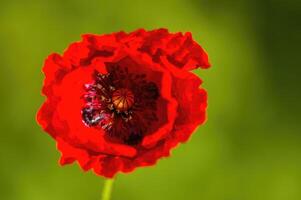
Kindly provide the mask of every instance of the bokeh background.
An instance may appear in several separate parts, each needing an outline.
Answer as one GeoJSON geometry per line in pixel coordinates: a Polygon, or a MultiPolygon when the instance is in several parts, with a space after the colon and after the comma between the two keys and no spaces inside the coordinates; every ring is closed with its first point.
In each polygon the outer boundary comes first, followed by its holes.
{"type": "Polygon", "coordinates": [[[301,133],[300,78],[301,74],[300,57],[300,2],[291,0],[237,0],[233,1],[219,0],[93,0],[86,1],[72,0],[51,0],[46,1],[30,0],[0,0],[0,156],[0,200],[65,200],[100,199],[104,179],[89,172],[84,174],[76,164],[62,168],[58,166],[59,153],[55,149],[55,142],[35,123],[35,114],[44,99],[40,94],[43,77],[41,70],[45,57],[52,52],[63,52],[69,43],[79,40],[82,33],[108,33],[122,30],[131,31],[141,27],[148,29],[166,27],[173,31],[190,31],[195,39],[204,47],[209,54],[212,68],[208,70],[196,71],[204,81],[203,85],[209,92],[208,122],[198,129],[189,142],[174,150],[171,158],[161,160],[155,167],[141,168],[130,174],[118,176],[114,186],[113,200],[180,200],[184,199],[225,200],[301,200],[301,133]]]}

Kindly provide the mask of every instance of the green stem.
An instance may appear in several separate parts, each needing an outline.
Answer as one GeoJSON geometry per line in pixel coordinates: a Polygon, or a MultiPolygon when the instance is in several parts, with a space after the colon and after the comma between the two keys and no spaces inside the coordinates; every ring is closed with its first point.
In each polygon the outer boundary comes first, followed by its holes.
{"type": "Polygon", "coordinates": [[[106,179],[104,182],[104,187],[102,193],[102,200],[110,200],[113,186],[114,180],[115,179],[106,179]]]}

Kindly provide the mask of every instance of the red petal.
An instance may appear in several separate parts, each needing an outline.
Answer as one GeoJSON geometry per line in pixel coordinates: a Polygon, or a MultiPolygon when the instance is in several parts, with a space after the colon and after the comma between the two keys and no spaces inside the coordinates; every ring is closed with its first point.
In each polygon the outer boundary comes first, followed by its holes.
{"type": "Polygon", "coordinates": [[[56,91],[56,95],[61,97],[61,99],[57,106],[58,115],[60,119],[53,123],[56,124],[64,119],[66,124],[69,128],[67,135],[68,135],[69,140],[73,143],[83,146],[88,150],[95,152],[115,155],[119,155],[131,157],[136,154],[136,150],[132,147],[126,146],[127,145],[111,144],[107,143],[104,138],[104,131],[101,129],[97,129],[88,127],[82,122],[81,111],[83,105],[82,94],[84,94],[84,90],[83,85],[90,82],[95,68],[94,68],[90,67],[77,69],[67,75],[62,82],[60,86],[56,91]]]}
{"type": "Polygon", "coordinates": [[[148,148],[152,148],[157,142],[165,137],[172,130],[174,121],[175,121],[177,114],[177,102],[175,98],[171,95],[172,87],[172,80],[170,72],[164,68],[160,65],[152,62],[151,58],[142,54],[136,54],[133,52],[128,52],[128,57],[119,61],[120,67],[125,66],[130,66],[129,69],[137,73],[143,73],[147,74],[148,80],[152,80],[156,83],[160,90],[161,99],[159,99],[157,103],[158,105],[157,113],[157,117],[159,118],[155,124],[152,124],[153,127],[157,127],[159,128],[154,128],[154,132],[150,133],[143,139],[142,146],[148,148]]]}
{"type": "Polygon", "coordinates": [[[43,69],[43,73],[45,74],[45,77],[43,89],[43,94],[48,95],[52,95],[52,86],[55,84],[59,83],[67,73],[71,70],[71,66],[70,63],[64,60],[63,59],[59,54],[54,53],[50,55],[49,55],[47,59],[45,61],[43,69]]]}
{"type": "Polygon", "coordinates": [[[206,68],[210,67],[207,54],[200,45],[197,44],[193,39],[190,32],[185,33],[184,35],[181,33],[169,33],[167,29],[160,29],[146,32],[145,30],[141,29],[129,34],[128,37],[125,37],[120,41],[132,49],[136,49],[151,56],[154,62],[159,62],[161,56],[167,57],[172,64],[177,67],[186,70],[192,70],[198,68],[206,68]]]}
{"type": "Polygon", "coordinates": [[[88,43],[84,42],[74,42],[76,43],[72,43],[65,51],[63,57],[70,62],[73,66],[77,67],[79,66],[84,62],[91,56],[92,52],[88,45],[88,43]]]}

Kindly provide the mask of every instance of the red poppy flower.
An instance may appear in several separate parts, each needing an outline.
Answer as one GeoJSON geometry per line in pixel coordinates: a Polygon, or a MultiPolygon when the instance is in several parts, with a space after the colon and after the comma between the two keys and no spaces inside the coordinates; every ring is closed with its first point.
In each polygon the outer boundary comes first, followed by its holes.
{"type": "Polygon", "coordinates": [[[42,91],[47,98],[37,114],[38,123],[57,141],[57,147],[62,155],[59,163],[63,165],[77,161],[83,170],[93,169],[96,174],[107,177],[112,177],[118,172],[129,172],[140,166],[146,166],[153,165],[159,158],[169,156],[170,152],[178,143],[186,141],[198,125],[204,122],[207,103],[206,91],[200,87],[201,81],[198,77],[189,71],[198,68],[209,68],[207,55],[204,51],[192,38],[190,33],[183,34],[179,33],[173,34],[164,29],[149,31],[141,29],[128,34],[123,32],[103,35],[86,34],[82,36],[82,41],[71,44],[62,56],[55,53],[50,55],[46,60],[43,69],[45,76],[44,85],[42,91]]]}

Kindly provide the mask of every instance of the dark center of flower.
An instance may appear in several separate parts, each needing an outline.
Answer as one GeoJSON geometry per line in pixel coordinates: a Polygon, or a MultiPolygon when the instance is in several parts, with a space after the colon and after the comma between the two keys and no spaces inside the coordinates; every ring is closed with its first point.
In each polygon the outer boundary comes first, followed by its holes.
{"type": "Polygon", "coordinates": [[[119,68],[107,74],[101,74],[96,71],[94,74],[94,82],[90,84],[86,84],[85,87],[86,92],[83,97],[85,101],[85,105],[82,110],[82,117],[83,121],[88,127],[101,128],[107,133],[107,138],[117,142],[126,143],[131,145],[135,145],[139,143],[147,132],[152,123],[157,120],[156,113],[157,106],[156,106],[159,93],[157,86],[154,82],[149,82],[145,80],[146,75],[142,74],[130,74],[127,70],[123,71],[119,68]]]}
{"type": "Polygon", "coordinates": [[[132,92],[130,90],[126,89],[119,89],[115,91],[114,91],[112,95],[112,102],[114,106],[114,107],[118,112],[122,112],[127,111],[133,106],[134,102],[134,96],[132,92]]]}

